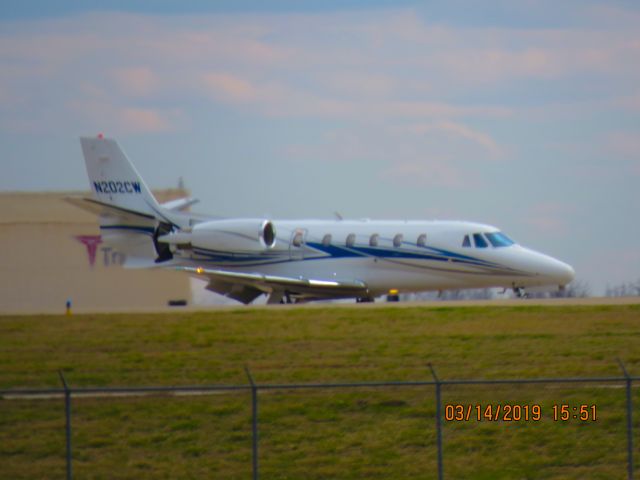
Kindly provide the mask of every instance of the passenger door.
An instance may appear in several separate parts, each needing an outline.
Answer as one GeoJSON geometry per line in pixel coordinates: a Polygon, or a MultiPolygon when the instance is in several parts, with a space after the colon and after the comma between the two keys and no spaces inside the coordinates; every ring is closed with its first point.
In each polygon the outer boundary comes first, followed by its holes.
{"type": "Polygon", "coordinates": [[[306,246],[307,229],[297,228],[292,233],[290,239],[289,251],[291,260],[302,260],[304,257],[305,246],[306,246]]]}

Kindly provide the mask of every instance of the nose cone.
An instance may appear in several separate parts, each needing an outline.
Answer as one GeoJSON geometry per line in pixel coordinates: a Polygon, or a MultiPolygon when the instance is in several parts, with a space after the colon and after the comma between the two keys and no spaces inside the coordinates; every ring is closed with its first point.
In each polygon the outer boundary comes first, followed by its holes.
{"type": "Polygon", "coordinates": [[[544,266],[539,274],[547,280],[549,284],[556,284],[560,286],[564,286],[571,282],[575,277],[575,271],[571,266],[552,257],[545,256],[544,266]]]}
{"type": "Polygon", "coordinates": [[[557,270],[558,285],[564,286],[571,282],[575,277],[575,270],[569,265],[563,262],[557,261],[558,265],[557,270]]]}
{"type": "Polygon", "coordinates": [[[524,248],[518,250],[514,250],[514,255],[516,254],[523,260],[518,263],[518,267],[530,275],[529,280],[522,281],[522,286],[564,286],[570,283],[575,277],[575,271],[571,266],[557,259],[539,252],[524,248]]]}

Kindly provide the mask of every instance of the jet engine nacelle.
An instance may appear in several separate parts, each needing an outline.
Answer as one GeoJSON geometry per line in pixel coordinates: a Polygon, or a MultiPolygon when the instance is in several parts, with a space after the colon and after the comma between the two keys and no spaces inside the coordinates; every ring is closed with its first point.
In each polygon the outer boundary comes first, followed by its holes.
{"type": "Polygon", "coordinates": [[[276,231],[271,221],[262,219],[231,219],[227,220],[212,220],[194,225],[190,231],[179,231],[160,237],[158,241],[174,245],[178,248],[198,248],[215,251],[252,252],[260,252],[274,247],[276,239],[276,231]]]}

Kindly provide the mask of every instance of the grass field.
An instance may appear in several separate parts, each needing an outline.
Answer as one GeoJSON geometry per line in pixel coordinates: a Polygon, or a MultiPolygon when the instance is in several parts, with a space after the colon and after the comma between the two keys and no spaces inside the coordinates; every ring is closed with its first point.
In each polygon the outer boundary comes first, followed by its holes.
{"type": "MultiPolygon", "coordinates": [[[[215,384],[247,384],[244,365],[248,365],[258,383],[390,380],[431,380],[427,364],[431,361],[441,379],[621,376],[616,358],[622,358],[631,374],[640,375],[640,306],[555,306],[407,308],[348,308],[232,309],[198,313],[0,317],[0,388],[60,387],[57,370],[62,369],[74,387],[215,384]]],[[[437,478],[434,387],[396,389],[364,389],[260,392],[260,461],[262,478],[437,478]]],[[[444,422],[444,467],[446,478],[624,478],[626,474],[625,390],[619,385],[445,386],[442,394],[444,404],[540,404],[543,414],[540,422],[444,422]],[[553,405],[597,405],[597,421],[556,422],[551,418],[553,405]]],[[[249,392],[194,397],[74,398],[74,471],[76,478],[246,478],[251,474],[251,406],[249,392]]],[[[61,400],[0,400],[0,461],[2,478],[61,478],[64,474],[64,406],[61,400]]],[[[640,389],[634,389],[636,464],[640,456],[640,389]]]]}

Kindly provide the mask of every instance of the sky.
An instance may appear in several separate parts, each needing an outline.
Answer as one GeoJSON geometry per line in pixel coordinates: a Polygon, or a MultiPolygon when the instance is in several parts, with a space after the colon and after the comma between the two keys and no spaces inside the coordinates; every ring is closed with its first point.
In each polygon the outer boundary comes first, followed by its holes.
{"type": "Polygon", "coordinates": [[[331,218],[336,210],[345,218],[470,220],[497,226],[520,243],[563,260],[575,267],[577,280],[588,283],[592,294],[603,294],[606,286],[640,280],[640,261],[638,209],[640,202],[640,3],[628,1],[449,1],[445,2],[361,1],[86,1],[33,1],[0,6],[0,191],[88,190],[78,136],[103,134],[116,138],[152,189],[177,186],[179,177],[201,202],[195,210],[217,215],[280,218],[331,218]]]}

